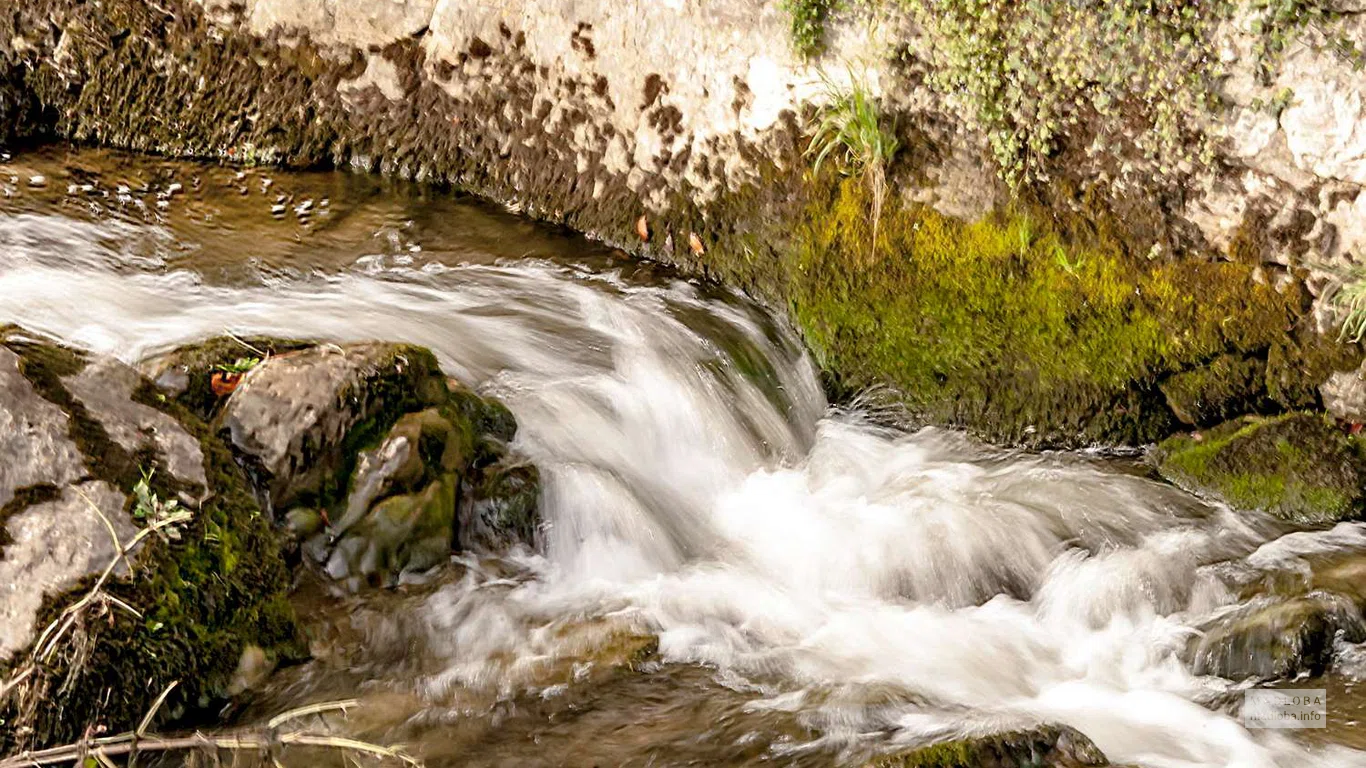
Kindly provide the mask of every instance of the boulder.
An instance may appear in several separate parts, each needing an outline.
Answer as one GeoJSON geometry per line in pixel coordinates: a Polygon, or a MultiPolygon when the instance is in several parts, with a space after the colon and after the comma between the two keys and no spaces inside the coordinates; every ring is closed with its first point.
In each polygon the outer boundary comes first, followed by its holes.
{"type": "Polygon", "coordinates": [[[1160,475],[1192,493],[1225,502],[1236,509],[1267,511],[1289,522],[1304,525],[1322,525],[1358,515],[1362,498],[1362,461],[1357,440],[1341,432],[1321,414],[1292,413],[1272,418],[1247,417],[1225,423],[1206,432],[1169,438],[1158,446],[1153,455],[1160,475]]]}
{"type": "Polygon", "coordinates": [[[251,458],[260,472],[266,507],[284,509],[298,505],[323,505],[345,493],[345,484],[358,451],[380,439],[402,414],[441,403],[447,395],[444,379],[430,350],[402,344],[366,343],[344,346],[322,345],[268,358],[248,371],[226,402],[220,418],[236,451],[251,458]]]}
{"type": "MultiPolygon", "coordinates": [[[[289,349],[254,364],[223,402],[215,423],[255,474],[263,505],[279,513],[307,556],[354,590],[368,584],[389,586],[415,578],[446,561],[456,547],[491,550],[534,541],[539,483],[535,469],[508,452],[517,427],[512,414],[502,405],[444,377],[429,350],[402,344],[363,343],[289,349]]],[[[224,351],[236,354],[234,347],[212,339],[216,352],[183,347],[156,369],[177,374],[171,382],[186,393],[201,390],[224,351]]]]}
{"type": "Polygon", "coordinates": [[[0,723],[0,752],[75,739],[94,724],[116,731],[135,728],[157,695],[173,682],[178,683],[159,712],[164,719],[228,696],[242,655],[249,647],[273,661],[302,653],[293,613],[285,598],[290,581],[276,536],[227,446],[187,409],[159,397],[149,382],[118,361],[88,356],[13,329],[0,331],[0,477],[0,723]],[[50,627],[40,653],[34,643],[50,627]]]}
{"type": "Polygon", "coordinates": [[[1288,599],[1268,597],[1252,601],[1202,627],[1202,634],[1191,641],[1185,649],[1186,660],[1196,674],[1213,675],[1233,680],[1255,679],[1259,680],[1288,679],[1302,674],[1321,675],[1332,660],[1334,639],[1340,631],[1347,642],[1366,641],[1366,626],[1358,603],[1341,595],[1323,592],[1313,593],[1288,599]]]}
{"type": "Polygon", "coordinates": [[[1053,726],[1042,726],[1036,728],[990,735],[959,738],[894,754],[881,756],[866,763],[865,768],[1025,768],[1080,768],[1084,766],[1109,766],[1109,762],[1089,738],[1072,728],[1053,726]]]}

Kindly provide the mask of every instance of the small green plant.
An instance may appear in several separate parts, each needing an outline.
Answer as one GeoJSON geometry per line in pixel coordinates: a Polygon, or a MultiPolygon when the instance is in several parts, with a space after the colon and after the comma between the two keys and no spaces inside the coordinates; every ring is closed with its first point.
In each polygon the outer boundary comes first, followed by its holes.
{"type": "Polygon", "coordinates": [[[1332,293],[1329,301],[1331,305],[1346,314],[1339,332],[1339,340],[1355,343],[1361,342],[1366,336],[1366,267],[1355,266],[1342,279],[1341,285],[1332,293]]]}
{"type": "Polygon", "coordinates": [[[215,370],[231,373],[243,374],[249,371],[261,363],[261,359],[256,357],[246,357],[244,358],[239,358],[230,363],[215,366],[215,370]]]}
{"type": "Polygon", "coordinates": [[[186,514],[176,499],[164,501],[151,489],[150,483],[155,473],[154,469],[141,471],[141,478],[133,487],[135,502],[132,515],[135,520],[142,522],[150,528],[156,529],[158,534],[166,539],[177,540],[181,537],[179,530],[168,522],[186,514]]]}
{"type": "Polygon", "coordinates": [[[876,247],[877,233],[886,194],[886,170],[900,146],[894,132],[883,127],[879,105],[867,87],[850,72],[850,84],[847,88],[839,86],[824,75],[826,99],[818,112],[815,129],[806,154],[814,157],[813,171],[818,174],[826,158],[834,157],[844,174],[863,178],[870,191],[873,221],[871,249],[876,247]]]}
{"type": "Polygon", "coordinates": [[[811,58],[821,53],[824,49],[825,22],[836,5],[836,0],[783,0],[781,8],[789,14],[793,47],[803,57],[811,58]]]}

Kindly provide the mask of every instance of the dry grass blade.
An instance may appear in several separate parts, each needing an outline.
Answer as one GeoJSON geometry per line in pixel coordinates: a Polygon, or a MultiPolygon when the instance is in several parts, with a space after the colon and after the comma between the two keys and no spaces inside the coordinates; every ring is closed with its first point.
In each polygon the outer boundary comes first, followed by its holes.
{"type": "Polygon", "coordinates": [[[141,738],[146,732],[158,711],[160,710],[169,694],[175,689],[179,681],[174,681],[164,689],[151,706],[139,725],[135,733],[138,738],[141,738]]]}
{"type": "Polygon", "coordinates": [[[344,713],[348,710],[359,706],[360,702],[356,698],[333,702],[327,702],[310,705],[287,711],[272,718],[267,724],[268,728],[274,730],[284,723],[311,715],[320,714],[333,711],[340,711],[344,713]]]}

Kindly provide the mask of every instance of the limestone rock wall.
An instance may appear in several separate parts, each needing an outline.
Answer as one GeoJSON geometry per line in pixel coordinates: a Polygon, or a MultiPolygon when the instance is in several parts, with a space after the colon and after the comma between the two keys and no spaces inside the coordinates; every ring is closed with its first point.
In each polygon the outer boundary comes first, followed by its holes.
{"type": "MultiPolygon", "coordinates": [[[[1212,139],[1198,157],[1143,157],[1133,151],[1155,131],[1139,94],[1109,117],[1082,110],[1037,149],[1037,173],[1022,187],[1003,183],[999,142],[1011,136],[985,129],[964,98],[995,98],[935,82],[935,55],[975,63],[980,52],[952,48],[922,16],[852,6],[828,22],[825,51],[813,61],[794,53],[787,14],[776,0],[520,0],[246,0],[108,0],[98,6],[73,0],[21,0],[0,22],[0,59],[27,120],[22,130],[160,153],[301,166],[340,166],[446,183],[748,292],[791,316],[833,378],[852,389],[890,384],[921,422],[968,426],[996,439],[1052,444],[1145,440],[1163,436],[1180,420],[1158,391],[1164,380],[1230,356],[1266,367],[1268,380],[1231,399],[1318,408],[1317,386],[1356,354],[1297,357],[1315,344],[1304,328],[1331,339],[1341,316],[1324,300],[1334,282],[1366,253],[1364,76],[1340,42],[1366,41],[1354,3],[1333,3],[1323,21],[1283,32],[1283,51],[1267,59],[1254,3],[1210,6],[1209,54],[1180,67],[1204,70],[1213,93],[1176,104],[1209,110],[1170,116],[1177,144],[1199,131],[1212,139]],[[850,78],[868,86],[901,146],[887,171],[891,193],[881,233],[870,230],[868,202],[831,167],[816,175],[806,154],[814,110],[850,78]],[[950,332],[968,337],[958,310],[978,304],[1001,311],[975,315],[984,347],[919,354],[950,332]],[[1091,373],[1075,373],[1017,353],[1033,347],[1064,350],[1091,373]],[[1235,331],[1216,313],[1242,306],[1262,307],[1235,331]],[[1002,246],[1018,250],[1003,266],[972,275],[1002,246]],[[1283,298],[1246,298],[1269,285],[1283,298]],[[955,298],[945,290],[1001,291],[955,298]],[[959,271],[941,291],[935,274],[959,271]],[[1202,311],[1213,290],[1219,306],[1202,311]]],[[[1127,0],[1103,8],[1143,8],[1127,0]]]]}

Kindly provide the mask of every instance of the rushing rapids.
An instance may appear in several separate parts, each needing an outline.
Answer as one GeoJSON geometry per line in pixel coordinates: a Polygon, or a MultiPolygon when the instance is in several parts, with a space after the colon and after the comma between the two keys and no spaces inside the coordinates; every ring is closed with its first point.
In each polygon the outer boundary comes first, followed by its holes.
{"type": "MultiPolygon", "coordinates": [[[[1366,764],[1366,752],[1242,728],[1233,708],[1245,683],[1194,674],[1181,652],[1203,624],[1249,600],[1233,585],[1303,569],[1310,558],[1366,549],[1366,524],[1289,535],[1274,521],[1206,505],[1117,460],[1085,455],[1028,455],[993,450],[942,430],[898,431],[858,409],[831,408],[800,342],[758,308],[739,298],[614,259],[605,249],[528,226],[508,215],[347,177],[277,177],[97,156],[109,168],[98,177],[64,179],[52,155],[16,171],[0,207],[0,322],[14,322],[132,362],[181,342],[227,331],[334,340],[397,339],[431,347],[448,371],[501,396],[521,424],[517,448],[538,463],[545,481],[540,547],[499,560],[471,554],[440,584],[363,604],[335,625],[356,644],[344,669],[288,669],[263,699],[291,705],[340,693],[382,704],[351,727],[412,741],[432,764],[486,764],[558,750],[572,761],[734,764],[763,761],[819,765],[960,734],[1048,723],[1068,724],[1089,736],[1114,763],[1150,766],[1354,766],[1366,764]],[[659,665],[579,692],[544,671],[560,663],[584,680],[594,654],[637,634],[657,637],[659,665]],[[560,697],[608,722],[581,715],[568,727],[537,726],[560,697]],[[620,735],[649,714],[649,734],[620,735]]],[[[1340,642],[1331,706],[1348,713],[1361,649],[1340,642]]],[[[1339,720],[1329,733],[1350,741],[1352,721],[1339,720]]]]}

